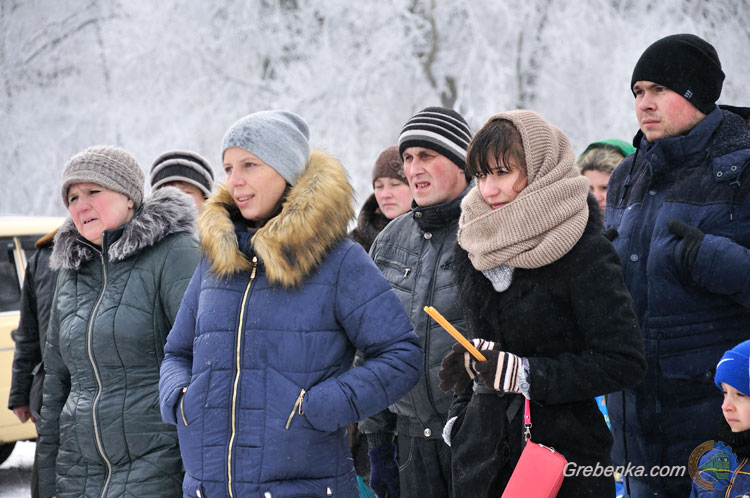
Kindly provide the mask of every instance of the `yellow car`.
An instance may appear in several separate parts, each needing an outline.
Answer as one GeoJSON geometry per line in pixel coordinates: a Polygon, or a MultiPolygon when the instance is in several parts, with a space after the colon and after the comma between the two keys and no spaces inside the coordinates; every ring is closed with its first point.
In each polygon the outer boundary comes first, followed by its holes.
{"type": "Polygon", "coordinates": [[[34,243],[42,236],[53,231],[62,224],[64,218],[56,217],[20,217],[0,216],[0,247],[2,251],[0,258],[0,464],[12,453],[16,441],[36,438],[35,426],[30,421],[22,425],[11,410],[7,409],[14,352],[14,342],[10,333],[18,328],[21,290],[27,262],[34,250],[34,243]]]}

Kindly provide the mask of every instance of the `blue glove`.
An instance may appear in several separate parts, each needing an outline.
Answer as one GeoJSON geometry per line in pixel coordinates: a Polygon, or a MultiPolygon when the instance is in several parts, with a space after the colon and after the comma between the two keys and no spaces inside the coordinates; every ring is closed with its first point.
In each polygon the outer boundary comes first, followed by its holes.
{"type": "Polygon", "coordinates": [[[368,451],[371,469],[370,474],[370,487],[376,494],[380,498],[400,498],[399,475],[398,463],[396,457],[396,447],[392,444],[387,444],[373,448],[368,451]]]}

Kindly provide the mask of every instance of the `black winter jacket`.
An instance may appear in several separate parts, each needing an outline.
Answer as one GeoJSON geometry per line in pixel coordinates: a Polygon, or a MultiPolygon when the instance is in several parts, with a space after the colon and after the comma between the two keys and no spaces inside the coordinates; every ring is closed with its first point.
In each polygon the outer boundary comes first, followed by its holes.
{"type": "MultiPolygon", "coordinates": [[[[622,278],[619,258],[610,242],[602,234],[601,216],[596,202],[589,196],[589,220],[584,234],[574,247],[561,259],[538,269],[515,269],[510,287],[502,293],[496,292],[487,278],[473,267],[466,251],[456,243],[453,272],[458,285],[460,303],[466,314],[470,335],[500,343],[501,349],[528,359],[533,441],[553,447],[576,465],[609,465],[612,437],[593,397],[638,384],[646,368],[641,340],[630,297],[622,278]]],[[[521,395],[474,394],[471,387],[451,405],[451,416],[458,417],[451,431],[454,497],[496,497],[501,495],[521,452],[523,427],[521,402],[509,411],[512,401],[521,395]]],[[[565,477],[558,497],[601,497],[614,495],[614,482],[611,477],[581,477],[565,477]]]]}
{"type": "Polygon", "coordinates": [[[53,246],[52,241],[56,231],[39,239],[35,245],[36,249],[27,264],[22,292],[19,327],[14,336],[15,348],[12,372],[12,379],[9,397],[9,409],[28,405],[34,417],[39,420],[41,405],[41,388],[44,377],[44,369],[42,361],[42,354],[45,344],[51,304],[54,292],[56,273],[49,268],[49,261],[53,246]]]}

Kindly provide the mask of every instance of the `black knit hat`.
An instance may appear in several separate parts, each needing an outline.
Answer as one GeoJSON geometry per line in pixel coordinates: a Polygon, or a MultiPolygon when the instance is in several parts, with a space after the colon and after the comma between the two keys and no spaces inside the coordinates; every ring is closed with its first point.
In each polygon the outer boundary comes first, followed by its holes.
{"type": "Polygon", "coordinates": [[[420,111],[407,121],[402,130],[399,139],[399,153],[402,157],[405,150],[410,147],[423,147],[437,152],[445,156],[453,162],[461,169],[465,169],[465,158],[467,149],[472,137],[471,131],[465,119],[454,110],[442,107],[428,107],[420,111]]]}
{"type": "Polygon", "coordinates": [[[713,110],[721,92],[724,76],[718,55],[714,47],[708,42],[693,34],[677,34],[665,37],[655,42],[646,49],[636,64],[631,79],[631,92],[636,81],[649,81],[663,85],[682,96],[704,114],[708,114],[713,110]]]}
{"type": "Polygon", "coordinates": [[[210,195],[213,188],[214,173],[208,161],[197,153],[181,150],[171,150],[157,157],[151,166],[150,175],[150,182],[152,190],[156,190],[163,185],[171,182],[180,181],[188,183],[198,187],[206,198],[210,195]]]}

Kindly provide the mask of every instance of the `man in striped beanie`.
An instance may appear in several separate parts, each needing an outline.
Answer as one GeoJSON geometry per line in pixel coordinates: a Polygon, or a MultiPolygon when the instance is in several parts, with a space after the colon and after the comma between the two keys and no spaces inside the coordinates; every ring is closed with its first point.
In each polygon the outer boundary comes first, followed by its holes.
{"type": "Polygon", "coordinates": [[[385,411],[360,423],[359,428],[367,437],[371,467],[370,485],[378,496],[448,498],[451,488],[450,448],[443,442],[442,435],[452,397],[440,389],[437,373],[442,359],[451,349],[454,340],[422,311],[424,306],[433,306],[463,333],[465,320],[455,298],[456,292],[451,273],[452,248],[455,244],[461,201],[470,188],[470,181],[465,172],[465,155],[472,133],[465,119],[454,110],[441,107],[427,107],[410,118],[404,126],[399,137],[399,152],[404,161],[404,172],[414,198],[411,212],[391,221],[373,243],[370,253],[376,264],[391,283],[410,315],[411,321],[424,349],[423,378],[412,391],[385,411]],[[398,452],[393,443],[397,434],[398,452]]]}
{"type": "Polygon", "coordinates": [[[175,186],[192,197],[200,213],[204,200],[208,198],[213,190],[214,172],[208,161],[199,154],[184,150],[171,150],[162,154],[154,160],[150,172],[150,183],[152,191],[167,186],[175,186]]]}

